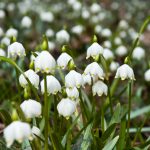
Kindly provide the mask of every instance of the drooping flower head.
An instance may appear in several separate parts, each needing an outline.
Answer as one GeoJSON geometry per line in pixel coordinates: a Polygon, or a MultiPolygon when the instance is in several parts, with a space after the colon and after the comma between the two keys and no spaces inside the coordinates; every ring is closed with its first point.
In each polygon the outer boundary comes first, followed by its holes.
{"type": "Polygon", "coordinates": [[[131,80],[135,80],[135,78],[133,70],[129,65],[125,64],[124,64],[118,68],[116,73],[115,78],[121,78],[121,80],[130,79],[131,80]]]}

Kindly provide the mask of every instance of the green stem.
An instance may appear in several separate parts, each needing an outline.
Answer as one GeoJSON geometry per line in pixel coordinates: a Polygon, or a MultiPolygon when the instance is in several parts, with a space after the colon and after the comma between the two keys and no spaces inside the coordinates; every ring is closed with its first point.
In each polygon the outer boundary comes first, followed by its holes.
{"type": "Polygon", "coordinates": [[[111,96],[110,89],[109,79],[107,82],[108,90],[108,95],[110,106],[110,110],[112,116],[113,114],[113,108],[111,96]]]}
{"type": "Polygon", "coordinates": [[[16,75],[17,80],[16,78],[17,82],[17,87],[19,95],[19,103],[21,103],[21,91],[19,83],[19,73],[17,69],[15,67],[16,75]]]}
{"type": "Polygon", "coordinates": [[[104,133],[104,112],[103,105],[103,101],[102,99],[101,112],[101,123],[102,133],[104,133]]]}
{"type": "Polygon", "coordinates": [[[132,86],[132,82],[130,80],[129,82],[129,86],[128,84],[129,88],[129,92],[128,90],[129,93],[128,97],[129,95],[128,108],[128,119],[127,130],[128,128],[127,132],[128,130],[128,137],[129,135],[130,122],[130,118],[131,106],[131,96],[132,88],[131,90],[132,86]]]}
{"type": "Polygon", "coordinates": [[[44,110],[45,124],[45,129],[44,133],[45,139],[44,150],[48,150],[48,107],[47,92],[47,81],[46,74],[44,74],[44,106],[45,104],[44,110]]]}

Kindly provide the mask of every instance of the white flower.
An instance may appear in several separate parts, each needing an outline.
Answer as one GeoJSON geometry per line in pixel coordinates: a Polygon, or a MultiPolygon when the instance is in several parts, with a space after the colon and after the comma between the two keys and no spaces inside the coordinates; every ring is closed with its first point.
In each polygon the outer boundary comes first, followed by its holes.
{"type": "Polygon", "coordinates": [[[90,17],[90,13],[87,9],[83,9],[82,12],[81,16],[82,14],[82,18],[87,19],[90,17]]]}
{"type": "Polygon", "coordinates": [[[30,17],[26,16],[24,16],[21,21],[22,28],[23,27],[28,28],[32,25],[32,21],[30,17]]]}
{"type": "Polygon", "coordinates": [[[116,54],[119,56],[125,56],[127,53],[127,48],[124,46],[123,45],[119,46],[116,50],[116,54]]]}
{"type": "Polygon", "coordinates": [[[40,17],[42,21],[50,23],[51,22],[54,20],[54,16],[53,15],[51,12],[41,12],[40,15],[40,17]]]}
{"type": "Polygon", "coordinates": [[[101,11],[101,6],[99,4],[95,3],[94,2],[90,8],[91,12],[93,13],[97,13],[101,11]]]}
{"type": "Polygon", "coordinates": [[[81,74],[73,70],[71,70],[65,77],[65,85],[67,88],[71,88],[75,87],[80,88],[81,85],[82,87],[83,83],[83,79],[81,74]]]}
{"type": "Polygon", "coordinates": [[[138,37],[138,33],[134,30],[136,29],[131,28],[129,30],[128,28],[128,33],[133,40],[137,38],[138,37]]]}
{"type": "Polygon", "coordinates": [[[46,32],[46,36],[49,37],[53,37],[54,35],[54,31],[51,29],[47,29],[46,32]]]}
{"type": "Polygon", "coordinates": [[[107,28],[106,28],[101,31],[101,35],[104,37],[110,37],[112,34],[111,30],[107,28]]]}
{"type": "Polygon", "coordinates": [[[18,31],[16,29],[12,28],[11,28],[7,30],[6,35],[8,37],[17,37],[18,35],[18,31]]]}
{"type": "Polygon", "coordinates": [[[106,60],[113,59],[114,57],[114,56],[111,50],[110,50],[106,48],[105,47],[103,54],[103,55],[106,60]]]}
{"type": "Polygon", "coordinates": [[[102,26],[98,25],[96,25],[94,29],[94,30],[97,34],[101,33],[102,30],[102,26]]]}
{"type": "Polygon", "coordinates": [[[117,37],[114,39],[114,43],[117,45],[121,45],[122,41],[121,42],[121,38],[117,37]]]}
{"type": "Polygon", "coordinates": [[[8,57],[15,59],[18,57],[16,56],[23,57],[26,55],[25,50],[25,49],[22,44],[18,42],[16,42],[12,43],[12,44],[8,46],[8,57]]]}
{"type": "Polygon", "coordinates": [[[119,66],[119,63],[115,62],[111,62],[110,67],[111,72],[112,71],[116,71],[119,66]]]}
{"type": "Polygon", "coordinates": [[[84,74],[83,72],[82,76],[83,80],[83,85],[87,85],[85,84],[91,85],[92,82],[90,74],[84,74]]]}
{"type": "Polygon", "coordinates": [[[89,59],[87,58],[91,57],[95,58],[101,54],[103,54],[103,47],[98,44],[99,43],[94,42],[87,50],[87,55],[86,59],[89,59]]]}
{"type": "MultiPolygon", "coordinates": [[[[57,94],[57,92],[61,92],[61,86],[59,82],[54,76],[50,75],[49,75],[46,77],[47,81],[47,93],[50,94],[57,94]]],[[[44,94],[44,90],[45,92],[44,87],[44,80],[42,80],[41,83],[41,90],[42,94],[44,94]]]]}
{"type": "Polygon", "coordinates": [[[102,69],[97,62],[94,62],[90,64],[85,68],[84,73],[85,74],[87,75],[88,74],[92,75],[90,76],[94,78],[97,77],[98,77],[98,78],[103,80],[104,78],[104,73],[102,69]]]}
{"type": "Polygon", "coordinates": [[[112,45],[110,41],[104,41],[104,45],[103,43],[104,47],[108,48],[111,48],[112,45]]]}
{"type": "Polygon", "coordinates": [[[143,48],[141,47],[137,47],[133,50],[132,57],[135,59],[140,60],[145,57],[145,52],[143,48]]]}
{"type": "Polygon", "coordinates": [[[128,27],[128,22],[125,20],[121,20],[119,23],[119,28],[123,29],[127,29],[128,27]]]}
{"type": "Polygon", "coordinates": [[[52,73],[54,71],[56,64],[55,60],[51,54],[47,51],[42,51],[35,59],[34,63],[35,69],[36,72],[40,72],[39,71],[47,73],[52,73]]]}
{"type": "Polygon", "coordinates": [[[128,65],[126,64],[124,64],[118,68],[116,73],[115,78],[121,78],[121,80],[129,79],[134,80],[135,80],[133,69],[128,65]]]}
{"type": "Polygon", "coordinates": [[[29,100],[25,100],[23,103],[22,102],[20,106],[22,110],[25,115],[26,118],[30,118],[39,117],[41,114],[42,108],[41,110],[42,107],[40,103],[34,100],[30,99],[29,100]]]}
{"type": "MultiPolygon", "coordinates": [[[[24,73],[26,76],[30,81],[33,86],[38,89],[39,83],[39,76],[32,70],[30,69],[25,72],[24,73]]],[[[22,73],[19,77],[19,81],[20,85],[24,88],[28,86],[28,83],[23,74],[22,73]]]]}
{"type": "Polygon", "coordinates": [[[59,114],[65,117],[69,117],[75,112],[76,108],[76,102],[72,100],[71,100],[68,98],[64,98],[58,103],[57,108],[59,114]]]}
{"type": "Polygon", "coordinates": [[[107,94],[108,88],[106,84],[101,81],[98,81],[95,83],[94,84],[92,87],[93,96],[95,96],[97,93],[98,96],[102,96],[104,93],[107,97],[107,94]]]}
{"type": "Polygon", "coordinates": [[[8,37],[4,37],[3,39],[2,37],[1,44],[3,44],[7,46],[10,44],[10,39],[8,37]]]}
{"type": "Polygon", "coordinates": [[[77,25],[73,27],[72,26],[71,32],[72,30],[72,33],[79,35],[83,32],[83,26],[81,25],[77,25]]]}
{"type": "Polygon", "coordinates": [[[145,81],[148,81],[149,83],[150,79],[150,69],[148,69],[144,74],[145,81]]]}
{"type": "Polygon", "coordinates": [[[26,123],[19,121],[15,121],[13,122],[4,129],[4,137],[7,144],[7,147],[11,148],[10,147],[16,139],[19,143],[20,143],[27,138],[31,140],[32,136],[30,125],[27,123],[26,123]]]}
{"type": "Polygon", "coordinates": [[[33,126],[32,129],[32,135],[35,139],[37,137],[35,136],[40,136],[41,132],[39,128],[35,126],[33,126]]]}
{"type": "Polygon", "coordinates": [[[79,1],[75,1],[75,2],[72,6],[73,10],[78,11],[80,11],[82,7],[82,5],[79,1]]]}
{"type": "Polygon", "coordinates": [[[5,11],[4,10],[0,10],[0,19],[4,19],[5,17],[5,11]]]}
{"type": "Polygon", "coordinates": [[[121,31],[119,34],[121,38],[125,38],[127,35],[128,34],[124,31],[121,31]]]}
{"type": "Polygon", "coordinates": [[[59,43],[63,44],[61,43],[65,43],[69,42],[70,38],[70,36],[66,30],[61,30],[57,32],[56,35],[56,39],[59,43]]]}
{"type": "Polygon", "coordinates": [[[71,56],[64,52],[65,53],[63,53],[58,57],[57,61],[57,65],[63,69],[65,69],[70,61],[71,60],[73,60],[71,56]]]}
{"type": "Polygon", "coordinates": [[[0,47],[0,56],[6,56],[6,52],[2,49],[0,47]]]}
{"type": "Polygon", "coordinates": [[[68,97],[72,99],[77,99],[79,96],[79,92],[77,88],[75,87],[73,88],[69,89],[71,88],[66,88],[66,92],[68,97]]]}
{"type": "Polygon", "coordinates": [[[48,46],[49,50],[53,50],[55,47],[55,43],[50,41],[48,41],[48,46]]]}

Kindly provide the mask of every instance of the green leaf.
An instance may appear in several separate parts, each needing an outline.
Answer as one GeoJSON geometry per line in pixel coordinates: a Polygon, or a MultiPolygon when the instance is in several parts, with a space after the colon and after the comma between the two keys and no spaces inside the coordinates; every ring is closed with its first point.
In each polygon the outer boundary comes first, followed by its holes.
{"type": "Polygon", "coordinates": [[[120,129],[119,140],[117,145],[117,149],[120,150],[124,150],[125,146],[125,141],[126,143],[125,139],[126,135],[126,120],[125,115],[124,117],[121,121],[121,123],[120,127],[121,125],[120,129]]]}
{"type": "Polygon", "coordinates": [[[107,143],[103,149],[101,150],[112,150],[116,144],[119,138],[119,136],[116,136],[114,139],[107,143]]]}
{"type": "Polygon", "coordinates": [[[89,148],[91,141],[92,135],[91,131],[93,124],[94,123],[92,123],[88,125],[84,134],[83,141],[81,145],[81,150],[87,150],[89,148]]]}
{"type": "Polygon", "coordinates": [[[67,138],[75,125],[76,124],[79,117],[80,117],[80,112],[72,124],[67,131],[63,138],[61,142],[62,146],[65,147],[67,139],[67,138]]]}
{"type": "Polygon", "coordinates": [[[150,112],[150,105],[148,106],[146,106],[142,108],[137,109],[136,111],[132,111],[130,117],[130,119],[134,119],[135,118],[146,113],[150,112]]]}
{"type": "Polygon", "coordinates": [[[4,109],[0,109],[0,118],[2,119],[3,123],[5,123],[7,125],[11,123],[12,121],[11,117],[9,113],[10,112],[8,112],[4,109]]]}
{"type": "Polygon", "coordinates": [[[115,124],[111,124],[104,133],[101,138],[101,139],[104,143],[108,138],[109,136],[110,138],[110,136],[115,129],[116,128],[116,124],[114,123],[115,124]]]}
{"type": "Polygon", "coordinates": [[[126,106],[122,106],[121,108],[120,103],[118,103],[116,107],[113,115],[109,124],[109,126],[114,123],[120,123],[122,118],[126,115],[127,111],[128,110],[126,106]]]}

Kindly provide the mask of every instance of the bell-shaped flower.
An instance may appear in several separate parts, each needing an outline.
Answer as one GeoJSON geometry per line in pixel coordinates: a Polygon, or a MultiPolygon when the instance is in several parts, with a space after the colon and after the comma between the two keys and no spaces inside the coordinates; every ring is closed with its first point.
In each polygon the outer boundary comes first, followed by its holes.
{"type": "Polygon", "coordinates": [[[119,46],[116,50],[116,55],[121,57],[126,55],[127,53],[127,48],[124,46],[123,45],[119,46]]]}
{"type": "Polygon", "coordinates": [[[57,64],[60,68],[65,69],[67,66],[70,60],[71,61],[72,60],[73,61],[72,57],[66,53],[65,52],[63,53],[59,56],[57,60],[57,64]]]}
{"type": "Polygon", "coordinates": [[[18,31],[17,30],[13,28],[9,28],[6,32],[6,36],[10,38],[11,37],[17,37],[18,35],[18,31]]]}
{"type": "Polygon", "coordinates": [[[116,71],[119,66],[119,63],[117,62],[111,62],[110,67],[111,72],[112,71],[116,71]]]}
{"type": "Polygon", "coordinates": [[[54,20],[54,16],[52,12],[41,12],[40,15],[41,20],[44,22],[48,22],[49,23],[53,21],[54,20]]]}
{"type": "Polygon", "coordinates": [[[102,54],[103,54],[103,47],[102,47],[96,42],[94,42],[87,50],[87,54],[86,59],[88,59],[90,57],[94,58],[94,59],[98,56],[102,54]]]}
{"type": "Polygon", "coordinates": [[[56,65],[55,59],[53,57],[48,51],[43,51],[39,54],[38,54],[37,58],[36,56],[34,63],[36,73],[37,72],[41,71],[43,73],[53,73],[56,65]]]}
{"type": "Polygon", "coordinates": [[[22,44],[18,42],[16,42],[12,43],[12,44],[8,46],[8,57],[15,59],[18,57],[16,56],[23,57],[26,55],[25,50],[25,49],[22,44]]]}
{"type": "Polygon", "coordinates": [[[97,93],[98,96],[102,96],[103,94],[107,96],[107,94],[108,88],[106,84],[101,81],[98,81],[95,83],[94,84],[92,87],[93,96],[95,96],[97,93]]]}
{"type": "MultiPolygon", "coordinates": [[[[61,92],[61,86],[59,82],[54,76],[50,75],[49,75],[46,77],[47,81],[47,93],[50,94],[57,94],[57,92],[61,92]]],[[[43,95],[45,91],[44,88],[44,79],[43,79],[40,84],[41,84],[41,91],[43,95]]]]}
{"type": "Polygon", "coordinates": [[[75,112],[76,108],[76,102],[72,100],[71,100],[68,98],[64,98],[58,103],[57,107],[58,113],[63,116],[67,118],[69,117],[75,112]]]}
{"type": "Polygon", "coordinates": [[[148,69],[144,74],[145,81],[150,82],[150,69],[148,69]]]}
{"type": "Polygon", "coordinates": [[[133,50],[132,57],[135,59],[140,60],[144,58],[145,56],[145,52],[143,48],[141,47],[137,47],[133,50]]]}
{"type": "Polygon", "coordinates": [[[106,28],[102,30],[101,33],[102,36],[107,38],[111,36],[112,34],[111,30],[108,28],[106,28]]]}
{"type": "Polygon", "coordinates": [[[82,25],[77,25],[75,26],[71,29],[72,33],[79,35],[83,32],[84,28],[82,25]]]}
{"type": "Polygon", "coordinates": [[[79,92],[77,88],[75,87],[73,88],[66,88],[66,90],[67,96],[71,99],[78,99],[79,97],[79,92]]]}
{"type": "Polygon", "coordinates": [[[16,139],[19,143],[21,143],[23,142],[23,140],[28,139],[32,140],[32,134],[30,126],[28,123],[26,123],[19,121],[15,121],[13,122],[4,129],[4,136],[7,146],[7,147],[11,148],[10,147],[16,139]]]}
{"type": "Polygon", "coordinates": [[[41,113],[42,109],[41,111],[42,107],[41,104],[38,102],[34,100],[30,99],[29,100],[25,100],[23,103],[22,102],[20,106],[26,118],[29,118],[40,117],[41,113]]]}
{"type": "Polygon", "coordinates": [[[108,41],[104,41],[103,46],[106,48],[111,48],[112,46],[111,42],[107,40],[108,41]]]}
{"type": "Polygon", "coordinates": [[[116,73],[115,78],[121,78],[121,80],[130,79],[131,80],[135,80],[135,78],[133,70],[129,65],[125,64],[122,65],[118,68],[116,73]]]}
{"type": "Polygon", "coordinates": [[[70,37],[69,33],[65,30],[61,30],[57,32],[56,35],[56,39],[60,44],[69,42],[70,38],[70,37]]]}
{"type": "Polygon", "coordinates": [[[87,85],[85,84],[91,85],[92,82],[90,74],[84,74],[83,72],[82,76],[83,80],[83,85],[87,85]]]}
{"type": "Polygon", "coordinates": [[[113,59],[114,57],[113,52],[110,50],[106,48],[105,47],[103,54],[103,55],[106,60],[113,59]]]}
{"type": "Polygon", "coordinates": [[[28,16],[24,16],[21,21],[21,23],[22,27],[26,28],[30,28],[32,24],[32,21],[30,17],[28,16]]]}
{"type": "MultiPolygon", "coordinates": [[[[24,73],[25,75],[30,81],[33,86],[38,89],[39,83],[39,76],[32,70],[30,69],[25,72],[24,73]]],[[[22,87],[25,88],[28,86],[28,83],[26,79],[22,73],[19,77],[19,82],[22,87]]]]}
{"type": "Polygon", "coordinates": [[[82,87],[83,83],[83,79],[81,74],[73,70],[71,70],[65,77],[65,85],[67,88],[71,88],[75,87],[80,88],[81,85],[82,87]]]}
{"type": "Polygon", "coordinates": [[[104,78],[104,74],[103,70],[99,65],[97,62],[94,62],[90,64],[85,68],[84,73],[85,74],[87,75],[88,74],[92,75],[90,76],[94,78],[97,77],[98,77],[98,78],[103,80],[104,78]]]}

